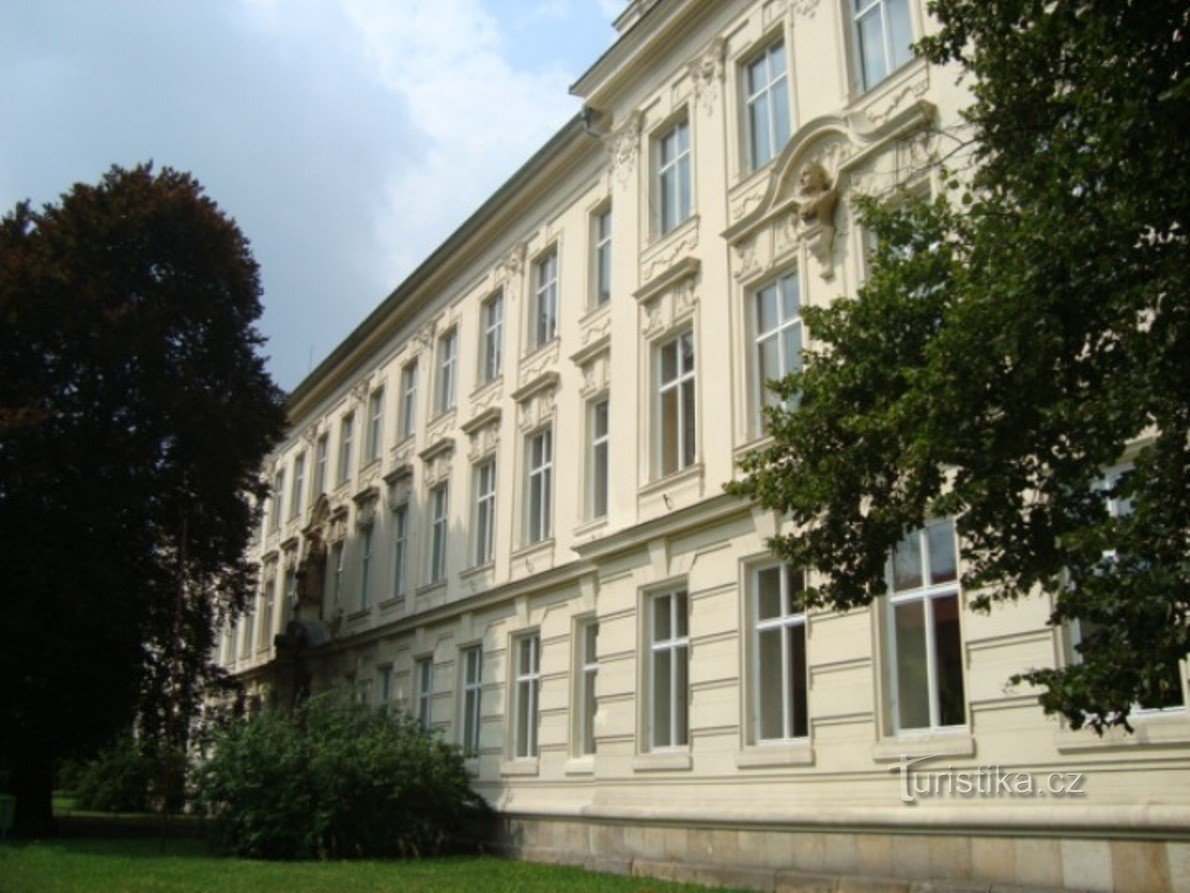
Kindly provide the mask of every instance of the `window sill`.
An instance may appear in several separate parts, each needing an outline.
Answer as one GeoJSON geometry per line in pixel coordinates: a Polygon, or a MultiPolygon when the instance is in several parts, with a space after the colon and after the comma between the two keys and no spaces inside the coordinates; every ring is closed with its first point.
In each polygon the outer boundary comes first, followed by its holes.
{"type": "Polygon", "coordinates": [[[924,730],[919,733],[906,732],[899,735],[885,738],[875,743],[872,748],[873,759],[879,762],[895,762],[907,757],[947,756],[962,757],[970,757],[975,755],[975,740],[966,727],[952,730],[924,730]]]}
{"type": "Polygon", "coordinates": [[[641,496],[647,496],[690,479],[701,477],[704,470],[702,462],[697,462],[689,466],[670,473],[663,477],[654,480],[641,487],[637,493],[641,496]]]}
{"type": "Polygon", "coordinates": [[[608,523],[608,517],[606,514],[599,517],[588,520],[583,522],[573,530],[573,536],[577,539],[598,533],[604,529],[608,523]]]}
{"type": "Polygon", "coordinates": [[[1076,753],[1080,752],[1186,743],[1190,741],[1190,711],[1185,708],[1172,708],[1168,710],[1130,714],[1129,721],[1135,731],[1131,734],[1116,726],[1100,736],[1087,729],[1074,730],[1063,725],[1054,737],[1055,746],[1060,753],[1076,753]]]}
{"type": "Polygon", "coordinates": [[[659,220],[654,219],[649,239],[642,253],[642,259],[647,261],[651,256],[662,251],[671,244],[679,241],[691,231],[697,232],[699,223],[699,214],[692,209],[690,216],[665,232],[661,232],[659,220]]]}
{"type": "Polygon", "coordinates": [[[361,475],[372,470],[380,465],[381,458],[378,454],[366,460],[360,467],[359,472],[361,475]]]}
{"type": "Polygon", "coordinates": [[[378,608],[382,611],[388,611],[399,607],[403,607],[405,600],[404,596],[394,596],[378,603],[378,608]]]}
{"type": "Polygon", "coordinates": [[[366,618],[371,614],[371,606],[363,607],[345,615],[345,620],[349,623],[366,618]]]}
{"type": "Polygon", "coordinates": [[[633,759],[632,768],[634,772],[663,771],[689,771],[692,767],[692,757],[688,748],[681,749],[653,751],[639,754],[633,759]]]}
{"type": "Polygon", "coordinates": [[[517,560],[534,556],[539,553],[553,550],[556,542],[552,536],[526,545],[515,551],[511,555],[512,559],[517,560]]]}
{"type": "Polygon", "coordinates": [[[595,770],[594,763],[594,754],[570,758],[564,765],[564,773],[569,776],[576,776],[593,775],[595,770]]]}
{"type": "Polygon", "coordinates": [[[485,574],[494,570],[495,564],[494,559],[490,559],[482,564],[473,566],[463,570],[459,574],[460,579],[467,579],[485,574]]]}
{"type": "Polygon", "coordinates": [[[762,768],[771,768],[795,766],[812,765],[814,761],[813,749],[808,739],[780,742],[751,745],[746,747],[736,755],[735,764],[739,769],[762,768]]]}
{"type": "Polygon", "coordinates": [[[557,348],[560,342],[560,337],[556,334],[547,340],[535,345],[531,346],[527,352],[522,354],[520,362],[523,364],[531,363],[536,359],[544,355],[557,348]]]}
{"type": "Polygon", "coordinates": [[[496,391],[501,388],[503,381],[503,371],[497,373],[494,377],[488,380],[479,382],[469,396],[469,399],[473,402],[480,400],[490,392],[496,391]]]}
{"type": "Polygon", "coordinates": [[[447,585],[447,581],[443,579],[425,584],[417,589],[414,593],[415,597],[423,597],[439,590],[444,590],[447,585]]]}
{"type": "Polygon", "coordinates": [[[501,776],[537,776],[539,772],[539,758],[534,756],[529,758],[506,759],[501,762],[500,771],[501,776]]]}

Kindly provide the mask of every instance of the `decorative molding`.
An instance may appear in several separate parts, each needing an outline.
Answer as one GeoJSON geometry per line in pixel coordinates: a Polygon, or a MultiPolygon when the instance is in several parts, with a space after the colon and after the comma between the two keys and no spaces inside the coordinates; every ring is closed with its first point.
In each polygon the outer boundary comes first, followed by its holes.
{"type": "Polygon", "coordinates": [[[531,396],[543,390],[556,388],[560,379],[559,372],[550,370],[543,372],[531,379],[511,394],[514,401],[521,403],[531,396]]]}
{"type": "Polygon", "coordinates": [[[622,184],[626,183],[635,167],[639,153],[644,117],[640,111],[633,110],[621,125],[612,129],[607,136],[606,140],[612,168],[617,180],[622,184]]]}
{"type": "Polygon", "coordinates": [[[473,434],[481,428],[485,426],[498,423],[501,416],[501,409],[498,407],[491,407],[475,416],[460,427],[463,433],[469,435],[473,434]]]}
{"type": "Polygon", "coordinates": [[[819,0],[795,0],[792,6],[793,11],[798,15],[809,18],[813,18],[817,11],[819,0]]]}
{"type": "Polygon", "coordinates": [[[520,240],[512,245],[497,263],[495,272],[498,280],[514,279],[524,270],[527,258],[528,244],[527,240],[520,240]]]}
{"type": "Polygon", "coordinates": [[[452,436],[447,435],[433,442],[419,453],[419,458],[426,463],[432,462],[442,454],[452,452],[455,447],[455,442],[452,436]]]}
{"type": "Polygon", "coordinates": [[[423,462],[423,475],[426,486],[431,489],[449,478],[451,467],[451,461],[455,447],[454,437],[447,436],[433,443],[419,454],[423,462]]]}
{"type": "Polygon", "coordinates": [[[589,401],[608,390],[610,382],[610,343],[605,343],[599,351],[591,356],[582,366],[583,383],[580,389],[580,395],[585,401],[589,401]]]}
{"type": "Polygon", "coordinates": [[[661,271],[633,293],[638,302],[645,302],[650,300],[683,279],[693,278],[699,271],[701,264],[700,260],[694,256],[684,256],[667,268],[661,271]]]}
{"type": "Polygon", "coordinates": [[[727,41],[720,35],[707,44],[696,58],[687,63],[687,68],[693,87],[696,104],[708,115],[713,114],[719,91],[725,75],[725,61],[727,41]]]}
{"type": "Polygon", "coordinates": [[[607,353],[610,349],[610,333],[605,333],[604,335],[572,354],[570,358],[576,365],[582,366],[588,363],[592,359],[603,353],[607,353]]]}
{"type": "Polygon", "coordinates": [[[699,217],[695,215],[643,254],[641,261],[641,281],[648,282],[672,266],[683,256],[695,252],[699,243],[699,217]]]}
{"type": "Polygon", "coordinates": [[[641,304],[641,329],[643,337],[652,340],[669,332],[687,321],[697,309],[698,300],[693,276],[688,276],[677,281],[648,301],[641,304]]]}
{"type": "Polygon", "coordinates": [[[493,409],[471,421],[471,427],[464,429],[468,435],[470,442],[468,457],[472,464],[495,452],[498,446],[501,414],[499,409],[493,409]]]}
{"type": "Polygon", "coordinates": [[[548,343],[522,359],[520,364],[519,375],[520,386],[512,395],[514,400],[518,399],[516,395],[522,391],[527,383],[533,382],[548,372],[557,368],[560,349],[560,340],[555,338],[548,343]]]}
{"type": "Polygon", "coordinates": [[[497,403],[502,391],[503,375],[497,375],[497,377],[477,388],[471,395],[471,408],[473,416],[483,412],[497,403]]]}

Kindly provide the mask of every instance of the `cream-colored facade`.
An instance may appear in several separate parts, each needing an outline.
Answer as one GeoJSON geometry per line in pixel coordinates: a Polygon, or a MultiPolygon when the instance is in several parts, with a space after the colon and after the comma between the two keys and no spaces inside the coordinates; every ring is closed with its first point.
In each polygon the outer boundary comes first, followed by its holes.
{"type": "Polygon", "coordinates": [[[524,855],[649,874],[771,887],[854,877],[1100,889],[1186,888],[1190,874],[1190,716],[1180,707],[1140,714],[1136,734],[1095,738],[1043,717],[1034,692],[1007,686],[1011,673],[1068,659],[1066,637],[1046,624],[1046,598],[973,614],[948,569],[946,525],[924,538],[914,580],[870,610],[802,615],[771,601],[798,581],[775,570],[763,544],[780,519],[722,493],[737,458],[758,442],[764,371],[787,371],[802,333],[796,309],[853,294],[863,274],[865,237],[855,220],[854,195],[934,188],[938,159],[957,145],[965,96],[951,71],[903,59],[902,37],[929,29],[922,0],[637,0],[619,19],[620,38],[573,87],[589,111],[566,126],[355,330],[290,396],[291,433],[265,470],[278,486],[257,547],[264,582],[255,612],[221,637],[219,659],[251,688],[280,700],[333,688],[406,707],[470,751],[478,788],[504,815],[507,848],[524,855]],[[1059,772],[1083,793],[937,792],[907,804],[901,763],[935,754],[920,773],[1000,767],[1046,785],[1059,772]]]}

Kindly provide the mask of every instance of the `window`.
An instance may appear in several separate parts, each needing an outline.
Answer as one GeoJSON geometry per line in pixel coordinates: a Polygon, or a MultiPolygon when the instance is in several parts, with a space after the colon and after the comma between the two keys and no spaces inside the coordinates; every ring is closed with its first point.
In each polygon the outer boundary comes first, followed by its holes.
{"type": "Polygon", "coordinates": [[[889,654],[892,712],[896,731],[959,726],[966,721],[957,576],[957,560],[953,520],[936,521],[902,539],[892,554],[888,570],[889,654]]]}
{"type": "Polygon", "coordinates": [[[414,432],[416,421],[417,368],[417,361],[415,360],[406,365],[402,370],[401,383],[401,434],[403,438],[411,436],[414,432]]]}
{"type": "Polygon", "coordinates": [[[595,717],[597,708],[596,689],[596,680],[598,672],[597,645],[599,626],[594,619],[582,622],[577,628],[578,664],[578,687],[576,700],[578,723],[578,733],[576,737],[578,756],[593,755],[596,751],[595,730],[595,717]]]}
{"type": "Polygon", "coordinates": [[[757,407],[777,405],[782,401],[768,385],[769,381],[780,380],[791,372],[800,371],[803,340],[798,279],[796,273],[791,273],[759,290],[753,297],[753,326],[755,331],[757,407]]]}
{"type": "Polygon", "coordinates": [[[611,209],[607,205],[592,215],[591,229],[592,245],[592,306],[601,306],[609,301],[611,296],[611,209]]]}
{"type": "Polygon", "coordinates": [[[681,747],[688,745],[688,655],[689,649],[688,626],[688,596],[684,589],[651,596],[648,617],[649,626],[648,685],[649,714],[648,721],[650,749],[681,747]]]}
{"type": "Polygon", "coordinates": [[[259,639],[256,646],[260,649],[265,649],[269,646],[275,599],[275,592],[276,580],[271,578],[265,581],[262,591],[262,608],[258,631],[259,639]]]}
{"type": "Polygon", "coordinates": [[[558,259],[556,247],[540,258],[535,265],[535,291],[533,335],[532,348],[537,348],[552,340],[557,334],[558,291],[558,259]]]}
{"type": "Polygon", "coordinates": [[[438,346],[439,367],[438,372],[437,411],[441,413],[453,408],[455,404],[455,388],[457,361],[457,332],[452,329],[440,338],[438,346]]]}
{"type": "Polygon", "coordinates": [[[378,682],[379,706],[387,708],[391,701],[392,697],[392,679],[393,671],[391,665],[387,665],[380,668],[378,672],[378,682]]]}
{"type": "Polygon", "coordinates": [[[690,217],[692,205],[690,155],[689,122],[683,118],[657,140],[657,196],[659,204],[658,224],[661,235],[669,232],[690,217]]]}
{"type": "Polygon", "coordinates": [[[297,518],[301,510],[304,495],[305,481],[305,465],[306,457],[304,452],[295,457],[294,464],[290,503],[290,518],[297,518]]]}
{"type": "Polygon", "coordinates": [[[782,564],[772,564],[755,569],[752,575],[752,612],[753,626],[752,655],[754,680],[753,725],[755,740],[762,742],[802,738],[808,735],[806,640],[805,615],[800,601],[805,587],[804,573],[782,564]]]}
{"type": "Polygon", "coordinates": [[[281,520],[283,512],[283,499],[285,479],[285,475],[284,470],[278,470],[275,474],[273,483],[272,494],[272,514],[270,522],[270,529],[275,532],[280,528],[281,520]]]}
{"type": "Polygon", "coordinates": [[[696,447],[695,426],[696,422],[695,403],[695,359],[693,333],[687,331],[657,348],[658,438],[658,469],[662,477],[695,463],[696,447]]]}
{"type": "Polygon", "coordinates": [[[313,497],[316,498],[325,491],[326,483],[326,474],[328,459],[328,435],[324,432],[316,441],[313,486],[313,497]]]}
{"type": "Polygon", "coordinates": [[[483,654],[481,646],[472,646],[462,651],[463,678],[462,683],[463,693],[462,742],[464,755],[468,757],[478,756],[480,741],[483,654]]]}
{"type": "Polygon", "coordinates": [[[431,527],[430,536],[431,544],[429,576],[429,583],[438,583],[446,578],[446,546],[448,527],[448,484],[441,484],[430,492],[431,512],[431,527]]]}
{"type": "Polygon", "coordinates": [[[380,386],[370,393],[368,407],[368,426],[365,446],[367,461],[379,459],[383,443],[383,427],[384,387],[380,386]]]}
{"type": "Polygon", "coordinates": [[[432,656],[417,658],[415,665],[415,677],[417,685],[417,705],[416,714],[419,725],[424,730],[429,730],[431,722],[431,713],[433,693],[433,667],[432,656]]]}
{"type": "Polygon", "coordinates": [[[254,641],[253,637],[254,629],[254,616],[256,608],[256,600],[254,597],[250,602],[243,618],[243,638],[241,642],[241,658],[249,658],[251,655],[254,641]]]}
{"type": "Polygon", "coordinates": [[[781,151],[790,136],[789,92],[787,85],[787,69],[784,44],[778,41],[745,67],[745,78],[748,150],[751,169],[755,170],[765,164],[781,151]]]}
{"type": "Polygon", "coordinates": [[[908,0],[852,0],[854,29],[860,83],[864,91],[871,88],[912,58],[911,46],[913,33],[908,0]]]}
{"type": "Polygon", "coordinates": [[[609,400],[605,398],[590,404],[588,425],[589,435],[588,475],[589,479],[588,506],[588,514],[591,519],[605,517],[608,511],[609,479],[609,400]]]}
{"type": "Polygon", "coordinates": [[[342,418],[340,425],[340,432],[338,466],[338,483],[342,484],[348,480],[351,474],[352,457],[354,446],[354,413],[349,413],[342,418]]]}
{"type": "Polygon", "coordinates": [[[502,292],[497,292],[485,301],[481,308],[481,384],[492,381],[501,374],[502,354],[503,299],[502,292]]]}
{"type": "Polygon", "coordinates": [[[551,535],[552,444],[552,430],[547,428],[529,437],[527,441],[527,476],[526,543],[529,544],[544,540],[551,535]]]}
{"type": "Polygon", "coordinates": [[[370,606],[371,572],[374,527],[370,526],[362,528],[360,536],[361,549],[360,554],[360,577],[359,606],[361,610],[370,606]]]}
{"type": "Polygon", "coordinates": [[[537,741],[538,707],[540,679],[539,660],[540,639],[537,633],[520,637],[514,641],[514,718],[512,747],[514,758],[533,758],[537,756],[537,741]]]}
{"type": "Polygon", "coordinates": [[[475,468],[475,505],[474,510],[475,548],[474,559],[477,566],[485,564],[492,559],[494,540],[496,469],[495,459],[489,459],[475,468]]]}
{"type": "Polygon", "coordinates": [[[408,543],[408,502],[397,504],[393,514],[394,558],[393,585],[393,597],[398,601],[403,601],[406,593],[408,543]]]}
{"type": "Polygon", "coordinates": [[[287,569],[284,576],[283,604],[287,610],[294,610],[297,600],[297,589],[296,566],[292,564],[287,569]]]}
{"type": "Polygon", "coordinates": [[[342,589],[344,566],[344,544],[341,539],[332,546],[330,560],[331,573],[329,582],[330,586],[331,604],[333,612],[337,612],[341,609],[342,601],[342,589]]]}

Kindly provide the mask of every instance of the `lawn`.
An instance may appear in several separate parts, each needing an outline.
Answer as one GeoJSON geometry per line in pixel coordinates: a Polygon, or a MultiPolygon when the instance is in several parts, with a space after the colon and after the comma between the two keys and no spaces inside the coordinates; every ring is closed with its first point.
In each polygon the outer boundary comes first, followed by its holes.
{"type": "Polygon", "coordinates": [[[459,857],[427,860],[283,863],[224,858],[211,854],[202,842],[193,840],[168,840],[164,854],[157,840],[66,840],[50,842],[8,843],[0,846],[0,888],[6,893],[41,891],[213,891],[221,893],[331,891],[338,893],[365,891],[448,891],[495,893],[503,891],[650,891],[654,893],[705,892],[705,888],[591,873],[575,868],[503,860],[492,857],[459,857]]]}

